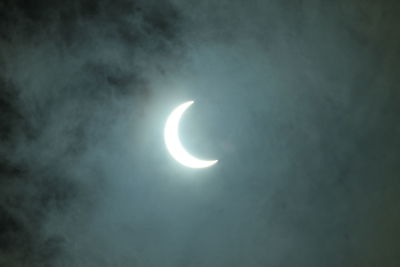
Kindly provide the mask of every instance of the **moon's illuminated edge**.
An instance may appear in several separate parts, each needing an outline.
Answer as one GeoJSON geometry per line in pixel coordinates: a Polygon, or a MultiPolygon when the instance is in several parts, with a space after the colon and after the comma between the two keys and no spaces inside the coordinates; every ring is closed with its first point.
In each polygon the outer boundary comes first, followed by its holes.
{"type": "Polygon", "coordinates": [[[181,118],[183,114],[195,101],[187,101],[174,109],[169,116],[166,122],[164,130],[164,139],[167,149],[170,154],[176,161],[185,166],[191,168],[204,168],[209,167],[217,163],[219,160],[205,160],[199,159],[191,155],[183,146],[180,140],[179,135],[179,125],[181,118]]]}

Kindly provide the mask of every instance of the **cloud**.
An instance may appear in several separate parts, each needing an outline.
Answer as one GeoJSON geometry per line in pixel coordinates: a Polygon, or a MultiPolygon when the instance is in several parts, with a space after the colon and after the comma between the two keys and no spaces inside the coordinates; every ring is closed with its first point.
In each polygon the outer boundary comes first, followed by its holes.
{"type": "Polygon", "coordinates": [[[398,99],[397,20],[398,5],[368,1],[292,1],[145,1],[2,1],[0,19],[0,265],[17,266],[328,266],[396,266],[395,239],[398,202],[398,99]],[[162,133],[165,117],[176,105],[190,99],[197,101],[183,117],[181,132],[185,146],[201,158],[219,158],[219,165],[199,172],[183,168],[171,160],[164,148],[162,133]]]}
{"type": "MultiPolygon", "coordinates": [[[[179,24],[179,15],[173,6],[167,2],[135,1],[21,1],[2,1],[1,36],[0,42],[1,50],[1,136],[1,194],[0,209],[2,214],[0,235],[1,259],[0,265],[17,266],[28,264],[32,266],[55,265],[58,258],[67,257],[72,245],[63,231],[80,223],[84,224],[88,217],[79,215],[96,208],[97,189],[102,183],[102,169],[109,159],[100,157],[120,144],[111,139],[121,134],[116,129],[123,118],[134,124],[143,119],[143,111],[148,103],[151,91],[148,85],[148,72],[163,74],[163,61],[173,57],[180,43],[176,35],[179,24]],[[61,223],[70,219],[71,226],[62,229],[49,226],[53,220],[61,223]]],[[[72,259],[71,265],[81,266],[72,259]]]]}

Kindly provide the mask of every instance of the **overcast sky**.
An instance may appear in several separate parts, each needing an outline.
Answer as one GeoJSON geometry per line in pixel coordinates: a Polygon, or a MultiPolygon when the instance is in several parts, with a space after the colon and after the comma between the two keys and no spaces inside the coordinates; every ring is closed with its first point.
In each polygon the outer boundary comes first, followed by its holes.
{"type": "Polygon", "coordinates": [[[240,0],[188,1],[181,0],[21,1],[1,0],[0,8],[0,266],[154,267],[261,267],[400,266],[398,238],[400,231],[400,138],[400,99],[399,82],[400,56],[398,31],[400,6],[396,1],[321,0],[285,1],[240,0]],[[196,156],[219,160],[218,164],[206,169],[193,170],[180,165],[168,154],[163,141],[164,122],[174,107],[187,100],[195,101],[181,121],[180,136],[185,147],[196,156]]]}

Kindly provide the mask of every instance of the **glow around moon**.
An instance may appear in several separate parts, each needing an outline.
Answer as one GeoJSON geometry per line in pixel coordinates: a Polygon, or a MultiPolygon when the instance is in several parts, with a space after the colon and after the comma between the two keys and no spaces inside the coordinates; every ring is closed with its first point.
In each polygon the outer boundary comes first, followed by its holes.
{"type": "Polygon", "coordinates": [[[188,152],[186,150],[181,143],[179,136],[179,125],[181,118],[183,114],[195,101],[189,101],[182,104],[175,108],[169,116],[166,123],[164,130],[164,137],[166,146],[169,152],[173,158],[181,164],[187,167],[194,168],[204,168],[209,167],[217,163],[219,160],[205,160],[199,159],[193,156],[188,152]]]}

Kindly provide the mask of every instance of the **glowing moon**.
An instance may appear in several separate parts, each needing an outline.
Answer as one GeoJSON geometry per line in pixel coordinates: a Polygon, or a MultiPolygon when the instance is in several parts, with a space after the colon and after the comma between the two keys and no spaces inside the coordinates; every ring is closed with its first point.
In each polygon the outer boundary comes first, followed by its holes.
{"type": "Polygon", "coordinates": [[[195,101],[189,101],[182,104],[175,108],[169,116],[166,123],[164,130],[164,137],[166,146],[169,152],[173,158],[181,164],[187,167],[194,168],[204,168],[209,167],[217,163],[219,160],[205,160],[199,159],[193,156],[187,152],[181,143],[179,136],[179,125],[181,118],[183,114],[195,101]]]}

